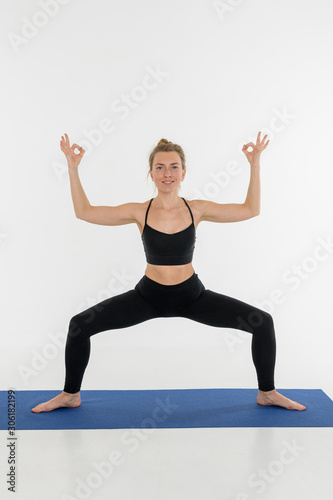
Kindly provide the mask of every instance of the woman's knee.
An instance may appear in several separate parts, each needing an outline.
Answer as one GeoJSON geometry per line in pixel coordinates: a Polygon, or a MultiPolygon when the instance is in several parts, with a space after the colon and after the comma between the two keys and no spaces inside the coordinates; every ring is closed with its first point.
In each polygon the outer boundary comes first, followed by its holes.
{"type": "Polygon", "coordinates": [[[81,314],[77,314],[70,319],[68,331],[68,336],[74,339],[81,339],[87,336],[87,326],[86,322],[84,318],[81,314]]]}
{"type": "Polygon", "coordinates": [[[261,331],[269,332],[274,332],[274,320],[271,314],[266,311],[259,309],[258,312],[259,324],[258,322],[257,328],[261,331]]]}
{"type": "Polygon", "coordinates": [[[101,315],[107,303],[109,303],[110,299],[107,299],[73,316],[70,321],[69,326],[69,336],[73,338],[87,338],[97,331],[100,331],[100,327],[103,322],[101,315]]]}
{"type": "Polygon", "coordinates": [[[257,316],[259,319],[259,326],[263,325],[267,327],[272,327],[274,322],[272,315],[266,311],[265,311],[261,309],[257,309],[257,316]]]}
{"type": "Polygon", "coordinates": [[[247,314],[246,318],[238,316],[239,323],[244,329],[253,333],[256,331],[263,329],[265,330],[274,328],[274,323],[272,315],[266,311],[262,310],[258,308],[254,308],[247,314]]]}

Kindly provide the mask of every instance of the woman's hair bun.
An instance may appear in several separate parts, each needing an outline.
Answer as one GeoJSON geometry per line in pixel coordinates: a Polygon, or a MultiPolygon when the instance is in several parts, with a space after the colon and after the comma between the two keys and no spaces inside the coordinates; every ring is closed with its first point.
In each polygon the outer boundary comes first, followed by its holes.
{"type": "Polygon", "coordinates": [[[166,140],[168,139],[163,138],[159,141],[158,145],[163,144],[167,144],[171,141],[166,140]]]}

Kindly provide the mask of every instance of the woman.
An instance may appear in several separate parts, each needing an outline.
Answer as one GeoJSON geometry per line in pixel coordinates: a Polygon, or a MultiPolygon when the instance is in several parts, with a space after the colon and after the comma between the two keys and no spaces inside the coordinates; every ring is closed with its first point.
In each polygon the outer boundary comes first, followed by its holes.
{"type": "Polygon", "coordinates": [[[117,206],[91,206],[81,185],[78,174],[78,166],[85,151],[75,143],[71,148],[67,134],[62,136],[60,144],[68,163],[71,191],[76,217],[91,223],[106,225],[119,225],[136,223],[140,231],[147,259],[145,274],[132,290],[109,298],[76,315],[70,320],[65,352],[66,378],[63,392],[49,401],[36,406],[32,411],[36,413],[50,411],[60,407],[76,407],[81,404],[80,390],[83,377],[90,355],[90,337],[102,331],[127,327],[155,318],[176,316],[183,317],[212,326],[240,329],[252,334],[252,356],[257,374],[259,388],[257,402],[262,405],[276,405],[292,410],[305,410],[305,406],[286,398],[274,389],[274,372],[276,351],[275,334],[272,316],[265,311],[231,297],[205,289],[191,263],[196,239],[196,228],[201,221],[222,222],[236,222],[257,216],[260,212],[260,155],[270,141],[261,140],[259,131],[255,145],[251,142],[243,146],[243,151],[251,166],[251,176],[246,201],[242,204],[221,204],[204,200],[187,201],[178,195],[178,189],[186,174],[185,156],[181,147],[162,138],[149,156],[150,175],[158,191],[157,197],[143,203],[128,203],[117,206]]]}

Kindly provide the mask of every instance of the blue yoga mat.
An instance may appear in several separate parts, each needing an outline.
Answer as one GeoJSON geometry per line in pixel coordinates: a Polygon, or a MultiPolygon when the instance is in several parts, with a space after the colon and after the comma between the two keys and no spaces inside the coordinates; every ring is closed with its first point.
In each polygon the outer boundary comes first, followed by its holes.
{"type": "MultiPolygon", "coordinates": [[[[76,408],[61,408],[53,411],[36,414],[31,412],[31,408],[56,396],[60,391],[16,391],[16,430],[47,429],[91,429],[164,428],[239,427],[333,427],[333,402],[321,389],[277,389],[285,396],[303,404],[308,408],[304,411],[289,410],[276,406],[261,406],[256,403],[257,389],[179,389],[175,390],[81,390],[81,406],[76,408]]],[[[0,391],[1,429],[7,429],[7,391],[0,391]]]]}

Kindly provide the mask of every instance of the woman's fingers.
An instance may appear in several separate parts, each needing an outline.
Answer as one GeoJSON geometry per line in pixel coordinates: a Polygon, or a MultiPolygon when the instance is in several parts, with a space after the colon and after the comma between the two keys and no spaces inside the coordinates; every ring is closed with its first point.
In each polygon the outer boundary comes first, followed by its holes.
{"type": "Polygon", "coordinates": [[[68,153],[70,149],[66,142],[64,138],[62,136],[61,142],[60,140],[60,145],[61,149],[64,153],[68,153]]]}
{"type": "Polygon", "coordinates": [[[70,158],[72,154],[79,158],[82,157],[85,152],[85,150],[79,145],[75,143],[73,143],[71,147],[68,135],[65,132],[64,136],[61,136],[61,138],[60,145],[62,150],[66,155],[67,158],[70,158]],[[76,148],[79,152],[80,153],[75,152],[76,148]]]}
{"type": "Polygon", "coordinates": [[[256,146],[252,143],[254,142],[247,142],[249,143],[245,144],[244,143],[243,150],[245,154],[249,154],[253,153],[254,150],[256,146]],[[248,151],[248,149],[251,145],[252,149],[252,151],[248,151]]]}
{"type": "Polygon", "coordinates": [[[61,136],[61,143],[65,145],[67,144],[66,139],[64,136],[61,136]]]}
{"type": "Polygon", "coordinates": [[[71,148],[75,154],[76,154],[74,150],[75,150],[75,148],[79,150],[81,152],[79,153],[84,153],[85,151],[82,147],[75,143],[74,142],[71,148]]]}
{"type": "MultiPolygon", "coordinates": [[[[250,146],[254,148],[260,147],[260,146],[264,145],[265,141],[266,137],[267,139],[267,134],[265,135],[261,141],[260,140],[260,133],[262,132],[259,132],[257,138],[256,146],[253,142],[250,142],[244,145],[243,148],[243,149],[247,149],[250,146]]],[[[267,143],[268,145],[269,139],[265,145],[266,148],[267,143]]]]}
{"type": "Polygon", "coordinates": [[[266,148],[269,142],[269,140],[265,143],[267,137],[267,133],[261,141],[260,136],[261,132],[260,130],[257,136],[256,144],[255,145],[252,141],[248,143],[243,146],[242,150],[246,156],[249,162],[258,162],[262,151],[266,148]],[[249,147],[253,147],[251,151],[247,151],[249,147]]]}
{"type": "Polygon", "coordinates": [[[263,138],[261,142],[262,145],[264,143],[266,138],[267,138],[267,133],[263,138]]]}
{"type": "Polygon", "coordinates": [[[256,145],[259,146],[264,145],[265,141],[265,139],[266,139],[268,135],[266,134],[261,141],[260,138],[261,131],[259,131],[257,138],[257,140],[256,145]]]}
{"type": "Polygon", "coordinates": [[[265,144],[265,139],[267,136],[266,134],[265,136],[259,147],[260,151],[263,151],[267,146],[269,142],[269,141],[268,139],[266,143],[265,144]]]}

